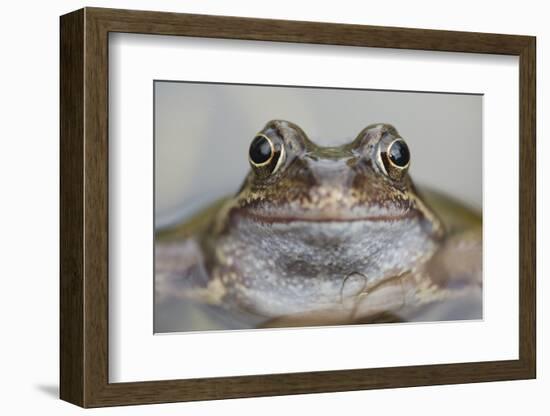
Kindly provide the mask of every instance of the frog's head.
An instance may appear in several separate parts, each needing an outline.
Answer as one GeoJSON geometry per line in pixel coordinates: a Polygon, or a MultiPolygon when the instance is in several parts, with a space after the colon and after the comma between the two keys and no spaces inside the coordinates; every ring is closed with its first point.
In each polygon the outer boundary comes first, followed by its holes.
{"type": "Polygon", "coordinates": [[[419,197],[408,173],[410,162],[410,151],[405,141],[393,126],[386,124],[371,125],[362,130],[352,142],[338,147],[321,147],[311,141],[300,127],[287,121],[275,120],[269,122],[253,139],[249,149],[249,160],[251,170],[237,196],[239,213],[263,223],[313,222],[318,223],[363,221],[372,222],[397,222],[401,220],[417,219],[428,236],[438,239],[444,233],[441,222],[419,197]]]}
{"type": "Polygon", "coordinates": [[[352,142],[338,147],[321,147],[312,142],[298,126],[285,121],[271,121],[253,138],[249,151],[251,170],[238,193],[225,207],[229,215],[219,215],[218,229],[226,238],[213,240],[209,264],[218,264],[221,270],[230,270],[236,278],[227,283],[237,294],[239,306],[266,316],[274,316],[341,307],[344,298],[350,297],[361,303],[363,312],[379,308],[402,307],[405,297],[400,278],[433,255],[444,232],[440,221],[419,196],[407,172],[410,164],[409,148],[393,126],[385,124],[372,125],[362,130],[352,142]],[[384,293],[380,299],[372,294],[376,293],[384,293]],[[383,300],[381,307],[376,299],[383,300]]]}

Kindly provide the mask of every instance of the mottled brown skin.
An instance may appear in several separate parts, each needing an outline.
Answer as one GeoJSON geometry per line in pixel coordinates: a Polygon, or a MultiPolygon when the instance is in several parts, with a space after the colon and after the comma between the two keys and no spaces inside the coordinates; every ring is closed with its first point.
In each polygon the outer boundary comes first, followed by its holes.
{"type": "Polygon", "coordinates": [[[156,252],[157,296],[161,299],[175,297],[209,306],[220,316],[232,316],[244,326],[272,326],[317,325],[434,319],[465,319],[469,313],[447,313],[445,308],[466,296],[469,301],[481,303],[481,235],[479,227],[469,227],[468,234],[455,227],[457,222],[447,221],[447,231],[442,221],[420,196],[407,172],[408,168],[392,164],[388,157],[388,149],[394,141],[402,139],[394,127],[383,123],[367,127],[350,143],[337,147],[321,147],[312,142],[300,128],[289,122],[276,120],[268,123],[260,133],[272,142],[273,158],[260,166],[251,161],[251,169],[237,195],[221,203],[199,221],[183,224],[157,236],[156,252]]]}
{"type": "MultiPolygon", "coordinates": [[[[362,131],[353,142],[337,147],[321,147],[312,142],[298,126],[285,121],[272,121],[260,132],[274,139],[276,145],[285,147],[285,161],[276,173],[272,174],[252,168],[235,199],[237,208],[231,214],[257,216],[264,221],[279,221],[297,219],[333,221],[362,218],[374,220],[390,220],[394,217],[417,216],[426,220],[426,225],[434,238],[442,237],[444,231],[441,223],[419,198],[410,177],[404,172],[402,177],[392,180],[380,172],[380,168],[376,163],[376,149],[381,140],[388,143],[400,137],[394,127],[384,124],[369,126],[362,131]]],[[[224,217],[220,215],[219,220],[227,225],[224,217]]]]}

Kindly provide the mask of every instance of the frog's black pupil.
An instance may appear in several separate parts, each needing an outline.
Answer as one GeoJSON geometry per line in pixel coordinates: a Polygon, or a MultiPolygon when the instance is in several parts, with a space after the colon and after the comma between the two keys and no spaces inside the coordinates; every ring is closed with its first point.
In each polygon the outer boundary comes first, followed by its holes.
{"type": "Polygon", "coordinates": [[[389,152],[389,156],[392,162],[396,165],[400,167],[404,167],[408,164],[410,159],[410,155],[409,150],[407,144],[403,141],[400,140],[393,143],[390,147],[389,152]]]}
{"type": "Polygon", "coordinates": [[[262,136],[256,136],[253,140],[250,146],[249,154],[251,161],[257,164],[265,163],[271,156],[272,149],[268,139],[262,136]]]}

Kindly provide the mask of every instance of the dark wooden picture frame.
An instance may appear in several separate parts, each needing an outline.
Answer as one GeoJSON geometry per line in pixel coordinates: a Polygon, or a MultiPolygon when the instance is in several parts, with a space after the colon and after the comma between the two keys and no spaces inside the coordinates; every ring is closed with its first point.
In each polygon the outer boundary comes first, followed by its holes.
{"type": "Polygon", "coordinates": [[[60,395],[63,400],[85,407],[92,407],[260,396],[341,391],[536,378],[535,271],[536,236],[535,67],[536,42],[534,37],[524,36],[336,24],[92,8],[85,8],[60,17],[60,58],[61,212],[60,281],[60,395]],[[519,360],[513,360],[280,374],[124,383],[109,383],[108,374],[108,140],[108,34],[116,32],[339,45],[509,55],[520,56],[519,107],[520,200],[519,213],[519,360]]]}

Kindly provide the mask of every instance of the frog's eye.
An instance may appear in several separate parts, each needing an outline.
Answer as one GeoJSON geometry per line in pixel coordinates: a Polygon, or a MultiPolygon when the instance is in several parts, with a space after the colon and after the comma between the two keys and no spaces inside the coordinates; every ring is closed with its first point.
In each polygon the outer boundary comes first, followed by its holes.
{"type": "Polygon", "coordinates": [[[279,168],[284,157],[284,146],[279,141],[275,142],[265,134],[259,134],[254,137],[251,143],[249,150],[249,161],[254,170],[264,177],[275,172],[279,168]]]}
{"type": "Polygon", "coordinates": [[[275,150],[273,142],[266,136],[262,134],[258,134],[253,140],[250,146],[249,151],[249,159],[252,164],[257,167],[263,166],[268,164],[274,156],[275,150]]]}
{"type": "Polygon", "coordinates": [[[405,168],[409,165],[410,161],[410,153],[407,145],[403,139],[397,139],[392,142],[389,147],[387,152],[389,161],[392,165],[398,168],[405,168]]]}
{"type": "Polygon", "coordinates": [[[379,145],[378,154],[379,164],[383,171],[391,178],[395,180],[401,179],[405,174],[410,164],[410,151],[405,141],[401,138],[397,138],[390,141],[382,140],[379,145]]]}

